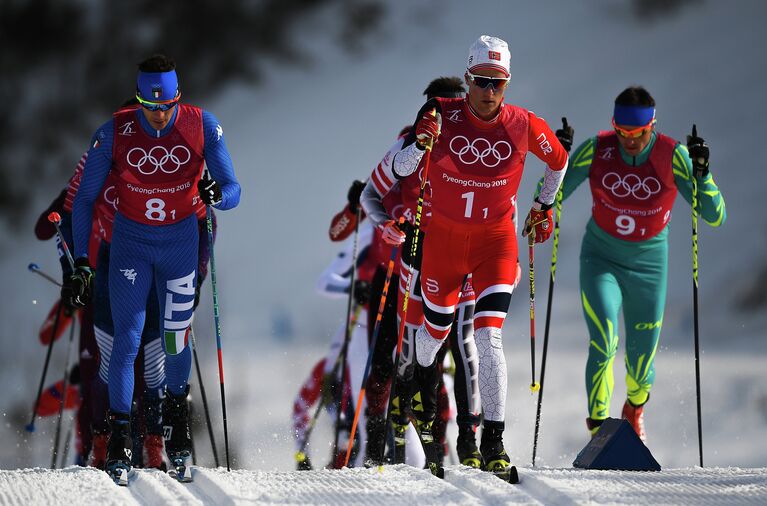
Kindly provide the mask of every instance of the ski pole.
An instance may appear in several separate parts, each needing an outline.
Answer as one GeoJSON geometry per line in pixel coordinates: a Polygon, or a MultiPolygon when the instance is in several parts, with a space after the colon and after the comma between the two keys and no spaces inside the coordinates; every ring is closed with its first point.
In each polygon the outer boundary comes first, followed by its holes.
{"type": "Polygon", "coordinates": [[[214,457],[214,462],[217,469],[219,466],[219,461],[215,441],[205,389],[202,379],[201,370],[199,363],[196,342],[193,329],[190,324],[190,337],[192,344],[193,357],[197,373],[197,377],[200,389],[207,426],[211,443],[212,452],[214,457]]]}
{"type": "Polygon", "coordinates": [[[538,397],[536,413],[532,459],[532,466],[535,467],[538,438],[539,434],[544,384],[551,315],[552,311],[553,290],[554,290],[557,261],[559,234],[563,194],[561,188],[556,197],[556,219],[555,223],[551,265],[545,326],[542,359],[540,378],[540,388],[538,391],[538,397]]]}
{"type": "Polygon", "coordinates": [[[534,264],[534,234],[532,230],[528,235],[529,257],[529,280],[530,302],[530,333],[531,355],[531,371],[532,377],[530,387],[531,392],[539,391],[540,385],[535,380],[535,297],[534,264]]]}
{"type": "MultiPolygon", "coordinates": [[[[48,345],[46,356],[36,398],[33,408],[30,422],[25,428],[27,432],[35,432],[35,421],[44,384],[50,360],[55,339],[51,339],[48,345]]],[[[63,301],[59,300],[53,326],[52,336],[55,336],[59,326],[61,314],[63,309],[63,301]]]]}
{"type": "MultiPolygon", "coordinates": [[[[697,202],[698,192],[696,175],[692,173],[692,252],[693,274],[693,299],[694,321],[694,343],[697,417],[698,440],[699,446],[699,465],[703,467],[702,413],[701,406],[700,367],[699,342],[699,323],[698,292],[698,219],[697,202]]],[[[697,137],[697,129],[695,123],[692,128],[692,137],[697,137]]]]}
{"type": "MultiPolygon", "coordinates": [[[[355,413],[350,433],[350,437],[344,462],[344,466],[348,466],[357,426],[361,412],[361,408],[366,391],[366,385],[372,366],[372,362],[377,340],[381,325],[382,317],[388,295],[388,291],[394,268],[398,246],[393,246],[387,268],[386,276],[381,295],[371,340],[371,343],[355,410],[355,413]]],[[[404,218],[401,217],[399,221],[400,226],[404,223],[404,218]]]]}
{"type": "Polygon", "coordinates": [[[229,452],[227,420],[225,394],[225,389],[221,335],[220,316],[220,310],[218,301],[218,297],[214,251],[212,216],[210,206],[206,206],[206,221],[210,254],[210,266],[211,282],[213,303],[217,349],[217,354],[220,384],[220,389],[222,404],[222,411],[224,434],[227,471],[231,471],[229,452]]]}
{"type": "Polygon", "coordinates": [[[52,211],[48,216],[48,220],[53,223],[56,229],[58,237],[63,249],[70,266],[74,271],[75,267],[74,260],[68,246],[60,229],[61,217],[58,212],[52,211]]]}
{"type": "Polygon", "coordinates": [[[57,424],[52,452],[51,469],[56,469],[56,465],[58,454],[58,449],[61,433],[66,397],[68,392],[69,378],[69,362],[72,345],[74,338],[76,323],[73,321],[70,328],[70,332],[65,359],[64,373],[61,402],[58,415],[57,424]]]}
{"type": "Polygon", "coordinates": [[[28,270],[39,275],[45,279],[49,281],[55,285],[61,287],[61,283],[51,276],[43,271],[38,264],[34,263],[30,263],[28,266],[28,270]]]}
{"type": "Polygon", "coordinates": [[[361,210],[359,204],[356,213],[356,220],[354,233],[352,257],[351,260],[350,285],[345,324],[345,331],[344,342],[339,357],[341,376],[340,382],[342,394],[338,397],[336,419],[334,434],[334,440],[332,453],[335,457],[338,451],[339,429],[342,416],[343,387],[349,343],[351,338],[352,328],[352,309],[354,302],[355,281],[357,266],[357,253],[359,234],[359,224],[361,220],[361,210]]]}
{"type": "MultiPolygon", "coordinates": [[[[401,359],[401,353],[406,321],[408,305],[415,261],[418,250],[418,243],[423,206],[426,182],[428,178],[428,172],[430,161],[430,157],[434,140],[432,139],[425,145],[425,153],[423,159],[423,165],[419,195],[417,202],[415,218],[412,237],[410,261],[408,267],[408,273],[405,285],[405,292],[403,297],[402,310],[403,315],[399,326],[394,369],[387,408],[386,419],[384,427],[389,428],[391,421],[391,411],[393,399],[395,398],[397,378],[399,371],[399,366],[401,359]]],[[[379,460],[383,462],[383,454],[379,460]]]]}
{"type": "Polygon", "coordinates": [[[66,462],[68,458],[70,446],[70,441],[72,436],[73,428],[76,423],[76,416],[73,416],[70,421],[70,422],[64,441],[64,448],[62,453],[61,464],[60,463],[61,468],[66,467],[66,462]]]}

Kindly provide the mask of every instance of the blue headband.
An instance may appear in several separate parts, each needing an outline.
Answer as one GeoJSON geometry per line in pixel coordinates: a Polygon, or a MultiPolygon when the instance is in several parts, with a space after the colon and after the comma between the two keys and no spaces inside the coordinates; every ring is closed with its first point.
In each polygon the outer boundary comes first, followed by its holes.
{"type": "Polygon", "coordinates": [[[145,72],[139,71],[137,79],[137,90],[138,96],[144,100],[152,102],[161,102],[174,100],[178,94],[178,82],[177,75],[175,70],[164,72],[145,72]]]}
{"type": "Polygon", "coordinates": [[[614,107],[614,114],[613,118],[616,124],[619,125],[641,127],[649,124],[655,117],[655,107],[640,106],[618,105],[617,103],[614,107]]]}

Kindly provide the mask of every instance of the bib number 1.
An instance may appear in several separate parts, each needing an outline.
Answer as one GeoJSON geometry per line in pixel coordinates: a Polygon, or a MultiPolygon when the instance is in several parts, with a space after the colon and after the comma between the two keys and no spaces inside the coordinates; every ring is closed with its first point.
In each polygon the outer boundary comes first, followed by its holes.
{"type": "MultiPolygon", "coordinates": [[[[461,195],[461,198],[466,200],[466,203],[464,215],[465,218],[470,218],[472,217],[474,198],[474,192],[468,192],[461,195]]],[[[488,213],[488,208],[483,208],[483,218],[487,219],[488,213]]]]}

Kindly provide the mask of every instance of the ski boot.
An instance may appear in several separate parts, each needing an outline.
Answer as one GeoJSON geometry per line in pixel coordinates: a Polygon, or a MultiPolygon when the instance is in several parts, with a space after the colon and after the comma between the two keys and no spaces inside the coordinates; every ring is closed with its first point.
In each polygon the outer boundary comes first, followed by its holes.
{"type": "Polygon", "coordinates": [[[604,420],[594,419],[590,418],[586,418],[586,424],[592,438],[595,436],[604,420]]]}
{"type": "Polygon", "coordinates": [[[483,470],[490,472],[501,479],[510,483],[518,483],[519,479],[516,467],[510,464],[510,459],[503,446],[502,436],[504,428],[504,422],[484,420],[483,425],[483,431],[481,441],[480,449],[484,462],[483,470]]]}
{"type": "Polygon", "coordinates": [[[456,447],[459,462],[463,465],[477,469],[481,469],[483,465],[482,455],[476,445],[476,427],[472,424],[460,424],[459,429],[456,447]]]}
{"type": "Polygon", "coordinates": [[[368,468],[383,465],[383,456],[385,443],[386,429],[386,422],[384,417],[380,415],[368,415],[366,424],[367,442],[365,453],[364,466],[368,468]]]}
{"type": "Polygon", "coordinates": [[[297,471],[309,471],[314,469],[309,458],[305,453],[299,451],[295,453],[296,467],[297,471]]]}
{"type": "Polygon", "coordinates": [[[129,474],[131,470],[132,444],[129,415],[118,413],[111,413],[109,418],[111,429],[111,434],[108,442],[105,469],[114,482],[121,486],[127,486],[129,474]]]}
{"type": "MultiPolygon", "coordinates": [[[[404,464],[406,460],[406,433],[409,423],[408,413],[410,408],[408,404],[402,402],[406,397],[407,393],[404,395],[397,395],[392,399],[391,414],[391,423],[394,443],[393,460],[393,464],[404,464]]],[[[399,382],[397,386],[400,392],[407,392],[407,386],[399,382]]]]}
{"type": "Polygon", "coordinates": [[[144,452],[143,464],[144,468],[152,468],[167,472],[167,465],[164,460],[163,455],[163,436],[160,434],[148,434],[144,437],[143,446],[143,454],[144,452]]]}
{"type": "Polygon", "coordinates": [[[393,464],[404,464],[406,461],[406,433],[409,423],[410,422],[403,424],[393,420],[392,425],[394,448],[392,459],[393,464]]]}
{"type": "Polygon", "coordinates": [[[433,426],[433,420],[423,421],[419,420],[417,423],[417,429],[423,448],[426,460],[426,468],[430,470],[433,475],[444,480],[444,470],[441,464],[440,452],[442,451],[441,445],[434,438],[432,424],[433,426]]]}
{"type": "Polygon", "coordinates": [[[177,396],[167,391],[163,404],[163,414],[164,422],[163,427],[166,452],[172,468],[167,473],[181,482],[191,482],[192,478],[190,466],[192,465],[192,448],[191,433],[189,425],[189,405],[187,399],[189,388],[188,385],[185,392],[177,396]]]}
{"type": "Polygon", "coordinates": [[[89,465],[101,470],[105,470],[106,466],[107,448],[109,440],[109,433],[94,433],[93,438],[91,459],[89,465]]]}
{"type": "Polygon", "coordinates": [[[644,427],[644,423],[643,414],[644,404],[636,406],[626,399],[622,411],[622,418],[627,420],[631,425],[638,436],[644,444],[646,441],[646,435],[644,427]]]}

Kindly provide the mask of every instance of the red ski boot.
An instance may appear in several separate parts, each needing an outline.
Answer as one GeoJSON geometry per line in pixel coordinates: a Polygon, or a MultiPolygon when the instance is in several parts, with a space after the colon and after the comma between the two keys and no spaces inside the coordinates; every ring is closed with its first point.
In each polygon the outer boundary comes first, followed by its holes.
{"type": "Polygon", "coordinates": [[[165,472],[167,471],[167,465],[164,461],[163,457],[164,451],[164,444],[163,435],[159,434],[147,434],[144,438],[144,467],[159,469],[165,472]]]}
{"type": "Polygon", "coordinates": [[[639,406],[635,406],[626,399],[622,412],[622,418],[627,420],[632,426],[642,442],[646,442],[646,435],[644,427],[643,412],[644,405],[639,406]]]}

